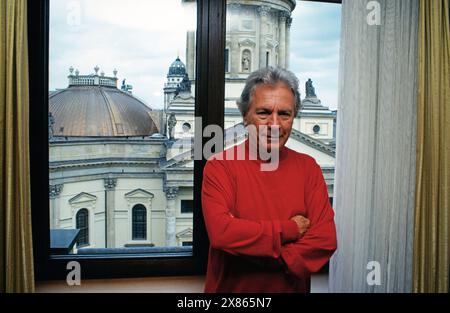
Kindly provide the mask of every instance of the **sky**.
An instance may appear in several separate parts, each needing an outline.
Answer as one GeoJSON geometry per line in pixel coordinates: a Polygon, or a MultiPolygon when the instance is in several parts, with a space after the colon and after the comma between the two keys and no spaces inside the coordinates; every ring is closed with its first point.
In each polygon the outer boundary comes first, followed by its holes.
{"type": "MultiPolygon", "coordinates": [[[[129,0],[125,1],[113,0],[50,0],[50,70],[50,90],[67,88],[67,78],[70,66],[79,70],[82,75],[94,73],[94,67],[98,65],[106,76],[113,76],[113,70],[118,69],[119,88],[123,79],[133,86],[133,94],[153,108],[163,108],[163,89],[169,66],[177,56],[185,63],[186,38],[186,30],[195,30],[196,18],[195,8],[186,8],[181,6],[181,0],[129,0]]],[[[310,2],[297,1],[297,5],[292,14],[290,69],[299,77],[302,97],[304,97],[305,82],[310,77],[313,81],[317,96],[321,99],[323,104],[334,110],[337,106],[338,67],[340,24],[340,5],[310,2]]]]}

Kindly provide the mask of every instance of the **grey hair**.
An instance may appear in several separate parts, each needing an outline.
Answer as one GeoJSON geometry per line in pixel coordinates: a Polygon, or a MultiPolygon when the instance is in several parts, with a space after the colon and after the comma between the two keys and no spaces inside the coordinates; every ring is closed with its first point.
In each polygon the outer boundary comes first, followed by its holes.
{"type": "Polygon", "coordinates": [[[246,80],[245,86],[239,100],[236,102],[241,113],[244,118],[247,113],[251,104],[254,91],[258,86],[263,84],[268,85],[274,85],[280,82],[285,83],[293,92],[295,100],[294,116],[296,116],[301,106],[301,102],[299,90],[299,82],[295,74],[290,71],[277,67],[268,66],[268,67],[259,69],[251,73],[246,80]]]}

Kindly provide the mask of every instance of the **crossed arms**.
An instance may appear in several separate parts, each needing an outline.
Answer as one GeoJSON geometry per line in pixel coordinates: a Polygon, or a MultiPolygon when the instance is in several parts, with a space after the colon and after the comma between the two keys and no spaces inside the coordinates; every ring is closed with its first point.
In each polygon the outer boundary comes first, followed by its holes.
{"type": "Polygon", "coordinates": [[[234,185],[229,172],[224,163],[219,161],[211,161],[205,166],[202,190],[202,199],[203,211],[210,242],[212,247],[243,258],[262,267],[273,268],[279,268],[297,277],[301,278],[319,270],[329,259],[336,249],[336,232],[334,222],[334,213],[329,203],[327,189],[319,166],[315,163],[310,170],[312,171],[305,192],[305,201],[308,211],[307,216],[296,215],[287,220],[264,220],[256,221],[235,217],[231,214],[230,209],[234,203],[233,192],[234,185]]]}

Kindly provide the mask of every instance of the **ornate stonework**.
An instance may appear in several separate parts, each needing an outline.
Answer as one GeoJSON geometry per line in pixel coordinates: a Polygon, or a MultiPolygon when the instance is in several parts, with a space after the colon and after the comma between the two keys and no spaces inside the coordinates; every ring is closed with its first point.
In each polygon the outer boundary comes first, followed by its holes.
{"type": "Polygon", "coordinates": [[[53,185],[49,185],[49,195],[50,199],[53,199],[59,196],[63,188],[63,184],[57,184],[53,185]]]}
{"type": "Polygon", "coordinates": [[[114,189],[116,187],[117,183],[117,178],[104,178],[104,183],[105,189],[110,190],[114,189]]]}
{"type": "Polygon", "coordinates": [[[165,190],[166,197],[168,200],[172,200],[176,198],[178,194],[178,187],[167,187],[165,190]]]}

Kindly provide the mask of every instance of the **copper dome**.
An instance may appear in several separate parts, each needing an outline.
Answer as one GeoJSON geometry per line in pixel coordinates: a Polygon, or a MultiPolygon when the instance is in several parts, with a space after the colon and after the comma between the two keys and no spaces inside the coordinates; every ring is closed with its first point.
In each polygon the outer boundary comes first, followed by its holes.
{"type": "Polygon", "coordinates": [[[53,136],[60,136],[107,137],[116,136],[149,136],[158,132],[157,126],[150,116],[151,109],[138,99],[127,92],[122,91],[114,87],[94,85],[86,86],[71,86],[65,89],[51,93],[49,99],[49,110],[52,115],[54,120],[53,129],[53,136]]]}

